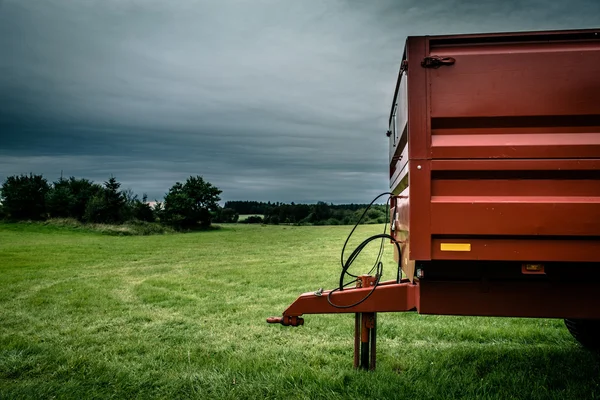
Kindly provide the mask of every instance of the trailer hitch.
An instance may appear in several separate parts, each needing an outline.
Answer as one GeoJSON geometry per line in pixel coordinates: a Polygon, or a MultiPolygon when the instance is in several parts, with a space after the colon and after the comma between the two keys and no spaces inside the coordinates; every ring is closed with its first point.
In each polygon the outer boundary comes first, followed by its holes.
{"type": "Polygon", "coordinates": [[[304,319],[300,317],[305,314],[350,313],[355,313],[354,356],[354,367],[374,370],[376,362],[376,325],[378,312],[398,312],[416,310],[419,297],[419,288],[418,281],[411,283],[408,279],[380,282],[373,291],[373,285],[377,278],[373,276],[363,275],[357,281],[357,287],[338,291],[326,291],[308,292],[301,295],[284,311],[282,317],[273,317],[267,318],[267,323],[288,326],[298,326],[304,324],[304,319]],[[356,304],[357,305],[347,308],[338,307],[345,304],[349,305],[356,304]]]}
{"type": "Polygon", "coordinates": [[[299,326],[304,324],[304,319],[297,316],[283,316],[281,317],[271,317],[267,318],[267,323],[274,324],[278,323],[284,326],[292,326],[294,327],[299,326]]]}

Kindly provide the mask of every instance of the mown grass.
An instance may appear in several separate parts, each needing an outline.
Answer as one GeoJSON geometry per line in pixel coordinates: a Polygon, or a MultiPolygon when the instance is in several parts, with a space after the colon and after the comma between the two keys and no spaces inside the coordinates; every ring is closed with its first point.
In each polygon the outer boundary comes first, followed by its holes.
{"type": "MultiPolygon", "coordinates": [[[[229,225],[213,231],[155,236],[108,236],[79,230],[35,224],[0,224],[0,398],[308,398],[381,398],[432,399],[449,398],[600,399],[599,363],[595,356],[579,347],[559,320],[423,316],[412,313],[378,315],[378,370],[373,373],[352,370],[352,315],[307,315],[305,326],[297,328],[266,325],[265,317],[278,314],[302,292],[335,286],[339,271],[339,251],[349,227],[316,227],[229,225]]],[[[367,236],[379,230],[380,226],[363,226],[358,233],[367,236]]],[[[393,266],[387,262],[388,278],[394,275],[393,266]]]]}

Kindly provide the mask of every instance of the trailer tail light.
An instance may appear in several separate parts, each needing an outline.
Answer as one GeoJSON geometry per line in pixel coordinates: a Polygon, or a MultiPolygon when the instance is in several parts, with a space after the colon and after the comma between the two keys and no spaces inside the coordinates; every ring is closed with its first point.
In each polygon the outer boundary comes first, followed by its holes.
{"type": "Polygon", "coordinates": [[[525,274],[545,274],[545,268],[543,264],[535,263],[537,264],[531,263],[527,263],[529,264],[523,264],[522,267],[522,273],[525,274]]]}

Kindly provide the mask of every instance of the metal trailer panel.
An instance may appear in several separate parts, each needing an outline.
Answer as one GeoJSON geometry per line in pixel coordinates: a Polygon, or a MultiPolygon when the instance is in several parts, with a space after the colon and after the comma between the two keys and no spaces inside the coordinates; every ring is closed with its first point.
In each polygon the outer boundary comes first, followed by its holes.
{"type": "Polygon", "coordinates": [[[408,37],[390,117],[390,187],[397,196],[392,213],[396,238],[403,241],[403,267],[411,277],[415,262],[433,260],[497,260],[535,262],[570,261],[600,263],[600,115],[600,38],[595,30],[425,37],[408,37]],[[452,57],[455,63],[434,68],[422,68],[421,61],[431,56],[452,57]],[[470,244],[470,251],[443,250],[442,243],[470,244]]]}

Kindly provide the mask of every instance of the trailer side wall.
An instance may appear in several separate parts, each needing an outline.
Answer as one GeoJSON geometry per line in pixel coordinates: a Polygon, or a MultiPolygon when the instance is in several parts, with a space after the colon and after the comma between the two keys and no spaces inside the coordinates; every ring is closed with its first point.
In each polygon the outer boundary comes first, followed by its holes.
{"type": "MultiPolygon", "coordinates": [[[[394,234],[402,243],[404,270],[412,277],[416,268],[426,272],[421,282],[421,302],[427,312],[438,311],[426,297],[428,278],[444,282],[454,281],[478,282],[492,274],[496,282],[518,281],[524,296],[528,293],[527,282],[558,285],[558,278],[583,270],[595,285],[582,294],[586,304],[600,288],[600,279],[595,272],[600,268],[600,37],[596,31],[554,32],[428,37],[412,37],[407,40],[403,63],[390,116],[390,187],[396,195],[392,210],[394,234]],[[552,271],[534,279],[524,274],[505,276],[495,272],[519,267],[525,263],[547,264],[552,271]],[[454,63],[426,69],[420,63],[432,55],[452,59],[454,63]],[[476,262],[485,274],[465,275],[476,262]],[[456,272],[444,273],[446,268],[456,272]]],[[[538,289],[552,299],[560,288],[538,289]]],[[[504,310],[507,315],[537,316],[538,311],[516,313],[504,310]]],[[[583,301],[576,298],[565,309],[572,309],[583,301]]],[[[447,312],[440,313],[476,314],[468,311],[447,312]]],[[[577,283],[568,292],[577,293],[577,283]]],[[[582,315],[560,311],[565,316],[582,315]]]]}

